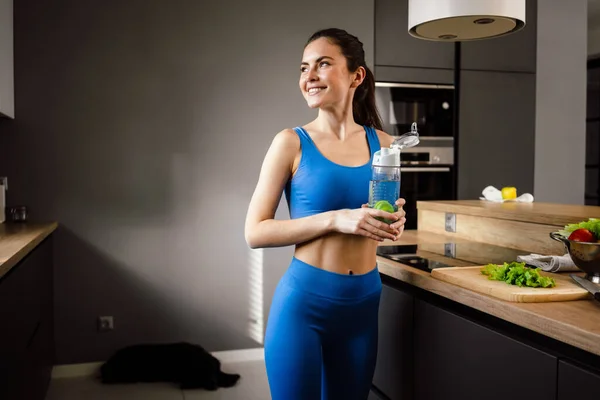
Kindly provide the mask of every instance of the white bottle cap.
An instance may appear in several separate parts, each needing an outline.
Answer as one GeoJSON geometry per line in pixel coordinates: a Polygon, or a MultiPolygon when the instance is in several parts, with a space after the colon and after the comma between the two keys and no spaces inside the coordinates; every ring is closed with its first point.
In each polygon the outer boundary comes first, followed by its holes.
{"type": "Polygon", "coordinates": [[[384,147],[377,151],[374,155],[372,164],[375,166],[390,167],[400,167],[400,149],[394,148],[388,148],[384,147]]]}

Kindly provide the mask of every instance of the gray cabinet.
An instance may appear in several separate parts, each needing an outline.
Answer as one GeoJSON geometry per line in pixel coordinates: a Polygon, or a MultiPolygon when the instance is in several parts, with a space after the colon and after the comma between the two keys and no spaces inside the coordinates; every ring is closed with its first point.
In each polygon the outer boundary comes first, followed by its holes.
{"type": "Polygon", "coordinates": [[[0,279],[0,318],[2,325],[0,332],[0,399],[13,399],[44,400],[49,383],[54,359],[53,296],[52,247],[51,238],[47,238],[7,274],[0,279]]]}
{"type": "Polygon", "coordinates": [[[505,186],[515,186],[520,194],[526,192],[533,193],[535,137],[535,74],[525,73],[510,73],[462,70],[460,77],[460,101],[458,143],[458,199],[478,199],[483,189],[489,184],[499,188],[505,186]]]}
{"type": "Polygon", "coordinates": [[[388,400],[379,396],[376,392],[372,391],[370,391],[367,400],[388,400]]]}
{"type": "Polygon", "coordinates": [[[391,400],[412,400],[413,373],[413,296],[393,287],[384,284],[381,295],[379,315],[379,330],[377,364],[372,384],[391,400]]]}
{"type": "Polygon", "coordinates": [[[600,398],[600,371],[593,372],[565,361],[561,360],[558,364],[558,389],[557,400],[586,399],[596,399],[600,398]]]}
{"type": "Polygon", "coordinates": [[[504,400],[556,400],[557,359],[553,356],[424,301],[415,300],[415,400],[469,399],[504,400]]]}
{"type": "Polygon", "coordinates": [[[433,42],[414,38],[408,34],[408,0],[375,0],[375,54],[376,80],[390,80],[388,76],[396,76],[395,81],[416,82],[449,83],[444,81],[449,75],[442,70],[439,78],[434,71],[428,71],[424,69],[439,69],[454,70],[454,43],[433,42]],[[396,70],[390,70],[390,67],[396,67],[396,70]],[[388,67],[383,69],[379,67],[388,67]]]}
{"type": "Polygon", "coordinates": [[[520,31],[503,37],[483,40],[479,41],[461,42],[461,69],[476,70],[507,71],[532,72],[536,72],[536,48],[537,26],[537,0],[527,0],[526,11],[526,26],[520,31]]]}
{"type": "Polygon", "coordinates": [[[13,33],[13,0],[0,0],[0,116],[14,118],[14,79],[13,33]]]}

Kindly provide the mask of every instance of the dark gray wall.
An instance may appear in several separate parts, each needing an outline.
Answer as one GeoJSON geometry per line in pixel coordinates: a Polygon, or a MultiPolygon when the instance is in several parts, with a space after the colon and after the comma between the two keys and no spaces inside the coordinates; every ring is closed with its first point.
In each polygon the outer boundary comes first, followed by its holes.
{"type": "MultiPolygon", "coordinates": [[[[130,0],[114,2],[83,0],[60,0],[49,4],[32,0],[19,0],[15,5],[15,50],[16,120],[0,120],[0,175],[10,176],[8,202],[29,205],[33,219],[56,220],[62,224],[55,238],[55,303],[58,364],[106,359],[116,348],[136,342],[188,340],[199,343],[211,351],[259,347],[274,287],[288,265],[292,248],[248,251],[243,234],[244,218],[263,157],[274,135],[281,129],[306,123],[317,114],[307,108],[297,86],[303,45],[313,30],[334,25],[349,30],[364,41],[370,66],[373,61],[373,1],[353,0],[317,1],[158,1],[130,0]],[[96,333],[96,316],[114,315],[116,329],[110,333],[96,333]]],[[[288,218],[283,200],[277,217],[288,218]]]]}
{"type": "Polygon", "coordinates": [[[14,117],[14,94],[13,64],[13,22],[12,18],[13,0],[0,0],[0,91],[0,118],[5,116],[14,117]]]}
{"type": "Polygon", "coordinates": [[[537,201],[584,205],[585,179],[586,113],[587,55],[587,0],[581,0],[565,2],[560,0],[539,1],[538,12],[538,35],[536,89],[535,179],[534,194],[537,201]]]}
{"type": "Polygon", "coordinates": [[[463,70],[461,74],[458,171],[458,200],[478,199],[483,189],[489,185],[500,189],[506,186],[516,186],[519,195],[533,192],[535,116],[535,74],[487,71],[471,71],[463,70]]]}

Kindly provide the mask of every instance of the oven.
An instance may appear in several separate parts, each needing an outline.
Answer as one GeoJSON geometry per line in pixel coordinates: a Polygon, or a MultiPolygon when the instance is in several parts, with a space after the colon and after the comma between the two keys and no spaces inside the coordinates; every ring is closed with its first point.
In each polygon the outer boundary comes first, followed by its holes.
{"type": "Polygon", "coordinates": [[[401,175],[400,196],[406,200],[404,208],[406,215],[405,229],[417,229],[417,210],[416,205],[417,201],[440,200],[456,200],[456,176],[454,168],[454,147],[446,142],[446,146],[428,147],[417,146],[401,153],[401,175]]]}
{"type": "Polygon", "coordinates": [[[383,130],[390,135],[397,136],[409,131],[412,123],[416,122],[419,128],[419,134],[422,140],[454,137],[455,105],[455,91],[453,85],[443,85],[385,82],[375,82],[375,94],[377,107],[383,122],[383,130]]]}
{"type": "Polygon", "coordinates": [[[421,84],[378,81],[375,85],[376,104],[383,123],[383,131],[395,137],[410,131],[412,122],[417,122],[420,144],[402,151],[401,156],[401,179],[400,196],[407,201],[403,209],[407,212],[405,229],[417,229],[417,215],[416,202],[432,200],[456,200],[456,180],[454,140],[456,127],[456,93],[453,85],[421,84]]]}

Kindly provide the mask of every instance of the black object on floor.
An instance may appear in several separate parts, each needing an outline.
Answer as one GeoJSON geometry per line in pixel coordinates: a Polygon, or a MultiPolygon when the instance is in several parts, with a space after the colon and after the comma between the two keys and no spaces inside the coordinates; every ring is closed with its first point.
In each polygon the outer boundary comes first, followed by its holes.
{"type": "Polygon", "coordinates": [[[240,374],[230,374],[222,372],[220,361],[200,346],[188,343],[182,342],[169,344],[143,344],[126,347],[116,352],[101,368],[101,381],[106,384],[121,383],[152,382],[171,382],[179,384],[181,389],[197,389],[216,390],[220,387],[230,387],[235,385],[240,378],[240,374]]]}

